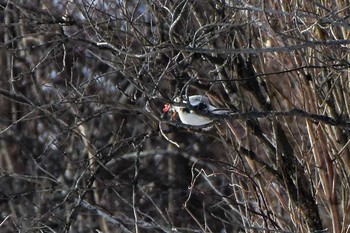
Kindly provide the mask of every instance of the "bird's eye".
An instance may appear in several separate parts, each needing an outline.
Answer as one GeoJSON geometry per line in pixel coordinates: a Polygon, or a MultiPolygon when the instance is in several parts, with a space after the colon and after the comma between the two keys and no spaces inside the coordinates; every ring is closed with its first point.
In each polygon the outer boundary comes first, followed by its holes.
{"type": "Polygon", "coordinates": [[[164,113],[168,112],[170,108],[170,103],[169,105],[168,103],[164,105],[163,112],[164,113]]]}

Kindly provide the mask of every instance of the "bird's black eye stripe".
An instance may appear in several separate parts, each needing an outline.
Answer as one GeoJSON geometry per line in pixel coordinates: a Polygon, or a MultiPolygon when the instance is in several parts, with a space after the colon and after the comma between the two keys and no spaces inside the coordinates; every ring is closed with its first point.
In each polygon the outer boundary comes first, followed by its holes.
{"type": "Polygon", "coordinates": [[[183,107],[183,112],[188,113],[192,112],[191,111],[189,108],[185,107],[184,109],[183,107]]]}
{"type": "Polygon", "coordinates": [[[195,108],[201,111],[205,111],[208,110],[208,106],[207,105],[203,103],[199,103],[198,105],[194,106],[195,108]]]}

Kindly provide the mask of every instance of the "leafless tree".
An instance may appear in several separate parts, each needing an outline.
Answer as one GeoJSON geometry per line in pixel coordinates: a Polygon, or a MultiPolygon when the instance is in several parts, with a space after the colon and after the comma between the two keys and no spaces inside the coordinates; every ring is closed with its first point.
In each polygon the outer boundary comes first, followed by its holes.
{"type": "Polygon", "coordinates": [[[324,232],[347,232],[350,225],[350,181],[349,60],[350,10],[347,1],[310,1],[172,0],[132,0],[128,1],[96,0],[46,0],[42,1],[2,0],[0,4],[1,27],[0,68],[0,232],[324,232]],[[185,125],[162,114],[162,106],[178,97],[193,94],[207,95],[213,105],[229,110],[227,114],[217,115],[201,112],[215,121],[210,127],[204,128],[185,125]]]}

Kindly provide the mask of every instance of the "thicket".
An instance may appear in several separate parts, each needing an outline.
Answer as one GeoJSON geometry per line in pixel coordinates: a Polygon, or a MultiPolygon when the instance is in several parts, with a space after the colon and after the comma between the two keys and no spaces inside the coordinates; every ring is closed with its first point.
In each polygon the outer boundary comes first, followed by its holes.
{"type": "Polygon", "coordinates": [[[172,0],[140,0],[124,1],[102,0],[43,1],[1,0],[0,8],[0,232],[309,232],[347,232],[350,225],[350,191],[349,53],[350,11],[348,1],[252,0],[172,0]],[[189,127],[162,115],[163,105],[179,95],[205,94],[215,106],[231,110],[209,128],[189,127]]]}

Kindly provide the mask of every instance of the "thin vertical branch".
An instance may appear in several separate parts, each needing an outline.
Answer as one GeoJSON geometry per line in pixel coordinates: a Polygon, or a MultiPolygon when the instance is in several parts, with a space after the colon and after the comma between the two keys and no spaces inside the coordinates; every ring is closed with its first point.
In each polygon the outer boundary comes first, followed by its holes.
{"type": "Polygon", "coordinates": [[[133,188],[132,189],[132,205],[134,218],[135,224],[135,232],[137,233],[139,232],[138,221],[138,217],[137,202],[138,184],[139,177],[140,159],[140,153],[141,151],[139,147],[135,157],[134,164],[134,175],[132,183],[133,188]]]}

